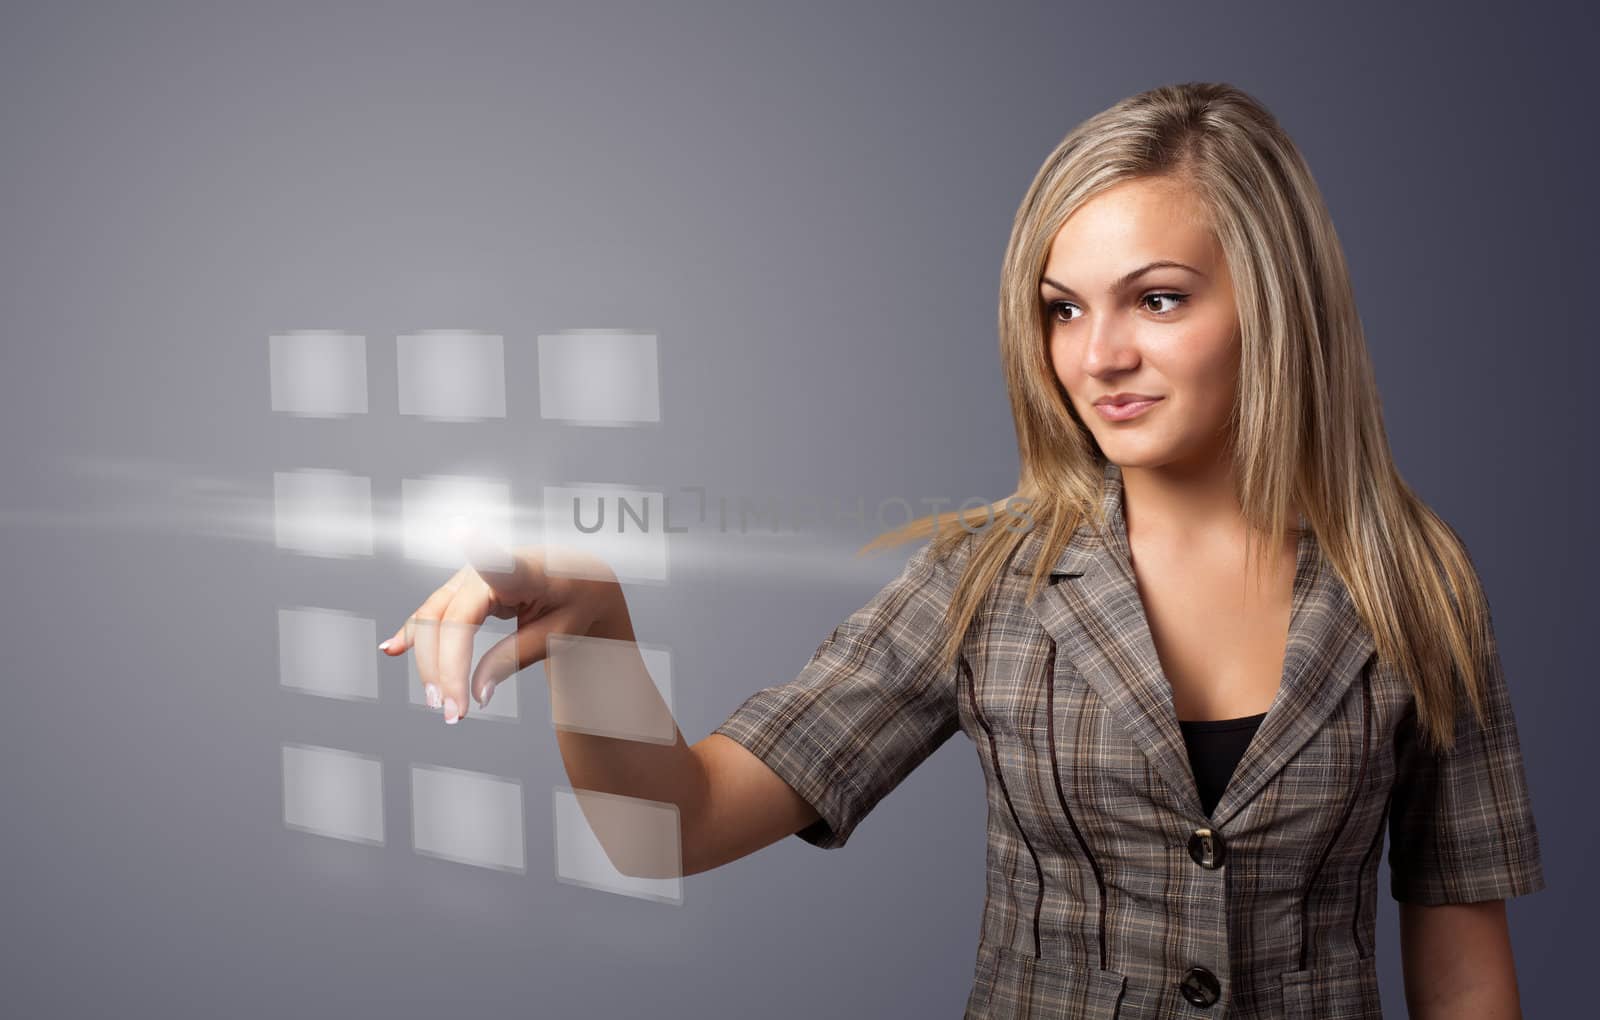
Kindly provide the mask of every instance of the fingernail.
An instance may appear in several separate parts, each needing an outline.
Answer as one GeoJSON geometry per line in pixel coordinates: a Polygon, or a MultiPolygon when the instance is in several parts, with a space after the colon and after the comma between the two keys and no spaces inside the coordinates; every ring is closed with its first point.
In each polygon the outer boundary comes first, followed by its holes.
{"type": "Polygon", "coordinates": [[[486,684],[484,688],[483,695],[480,701],[480,706],[486,707],[492,695],[495,685],[491,684],[486,684]]]}
{"type": "Polygon", "coordinates": [[[425,688],[425,695],[427,704],[430,708],[437,709],[441,707],[442,703],[439,690],[434,684],[428,684],[425,688]]]}
{"type": "Polygon", "coordinates": [[[393,642],[393,638],[386,640],[378,645],[379,649],[382,651],[388,651],[393,642]]]}
{"type": "Polygon", "coordinates": [[[455,724],[459,719],[457,703],[451,698],[446,698],[444,702],[444,715],[446,724],[455,724]]]}

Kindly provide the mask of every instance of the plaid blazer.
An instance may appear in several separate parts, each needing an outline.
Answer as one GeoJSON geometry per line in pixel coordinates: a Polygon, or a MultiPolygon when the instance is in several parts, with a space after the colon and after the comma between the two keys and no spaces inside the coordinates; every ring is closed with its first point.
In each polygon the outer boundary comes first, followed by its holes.
{"type": "Polygon", "coordinates": [[[1512,709],[1496,649],[1486,728],[1461,704],[1454,752],[1429,756],[1417,743],[1415,704],[1404,678],[1377,660],[1373,639],[1308,529],[1299,540],[1290,627],[1280,688],[1210,818],[1204,811],[1130,566],[1119,467],[1107,463],[1103,493],[1107,536],[1081,526],[1032,601],[1025,600],[1028,575],[1042,549],[1042,528],[1027,535],[981,606],[954,669],[934,668],[943,614],[972,541],[941,562],[924,545],[895,579],[826,638],[794,681],[754,693],[716,730],[750,749],[815,807],[821,818],[795,835],[819,848],[840,848],[874,806],[958,729],[973,741],[988,789],[986,899],[966,1017],[1143,1018],[1202,1017],[1381,1017],[1375,955],[1377,871],[1387,825],[1392,898],[1424,905],[1521,896],[1546,886],[1512,709]]]}

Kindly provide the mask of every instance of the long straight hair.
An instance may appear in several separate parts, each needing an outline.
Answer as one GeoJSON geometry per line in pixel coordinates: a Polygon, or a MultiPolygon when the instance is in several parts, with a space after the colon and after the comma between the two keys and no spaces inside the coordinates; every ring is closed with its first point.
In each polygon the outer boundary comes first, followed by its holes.
{"type": "Polygon", "coordinates": [[[1025,533],[989,525],[1021,499],[1045,540],[1028,588],[1030,599],[1081,523],[1101,528],[1099,501],[1106,457],[1072,407],[1049,362],[1038,286],[1053,238],[1066,219],[1091,197],[1132,178],[1167,177],[1194,188],[1233,277],[1241,335],[1238,394],[1229,422],[1238,499],[1259,547],[1281,548],[1293,525],[1288,508],[1298,502],[1320,547],[1344,583],[1382,658],[1411,683],[1423,742],[1435,751],[1454,747],[1457,676],[1480,723],[1494,648],[1488,605],[1463,541],[1402,480],[1393,461],[1345,258],[1328,210],[1303,156],[1267,110],[1247,93],[1225,83],[1186,83],[1159,87],[1129,97],[1079,124],[1048,156],[1022,199],[1004,256],[999,290],[999,347],[1019,446],[1020,474],[1016,492],[990,505],[922,517],[875,539],[863,551],[930,536],[940,557],[971,536],[973,546],[950,605],[941,661],[952,669],[972,619],[1025,533]]]}

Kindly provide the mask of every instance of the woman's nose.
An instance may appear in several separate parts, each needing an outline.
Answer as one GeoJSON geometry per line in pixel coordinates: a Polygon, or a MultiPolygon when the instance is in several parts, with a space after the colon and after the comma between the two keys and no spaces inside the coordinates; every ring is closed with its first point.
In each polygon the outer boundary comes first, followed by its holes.
{"type": "Polygon", "coordinates": [[[1139,356],[1133,333],[1125,324],[1106,317],[1088,323],[1087,338],[1083,353],[1083,368],[1090,374],[1133,367],[1137,365],[1139,356]]]}

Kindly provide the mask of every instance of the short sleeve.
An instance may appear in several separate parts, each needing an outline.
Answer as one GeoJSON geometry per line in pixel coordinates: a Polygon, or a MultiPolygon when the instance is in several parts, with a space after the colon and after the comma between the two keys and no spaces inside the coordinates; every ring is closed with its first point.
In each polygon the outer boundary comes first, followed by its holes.
{"type": "Polygon", "coordinates": [[[1391,895],[1395,901],[1425,905],[1457,904],[1514,897],[1545,889],[1541,852],[1510,695],[1491,628],[1484,724],[1480,726],[1463,694],[1458,701],[1455,746],[1451,751],[1433,755],[1420,744],[1414,701],[1401,721],[1396,738],[1397,771],[1390,812],[1390,845],[1391,895]]]}
{"type": "Polygon", "coordinates": [[[842,848],[860,821],[918,765],[938,749],[959,727],[954,667],[941,670],[936,661],[947,631],[943,623],[960,567],[972,543],[968,538],[943,560],[935,558],[930,541],[910,559],[899,575],[828,635],[793,681],[755,692],[715,730],[748,748],[818,811],[819,820],[794,834],[821,849],[842,848]]]}

